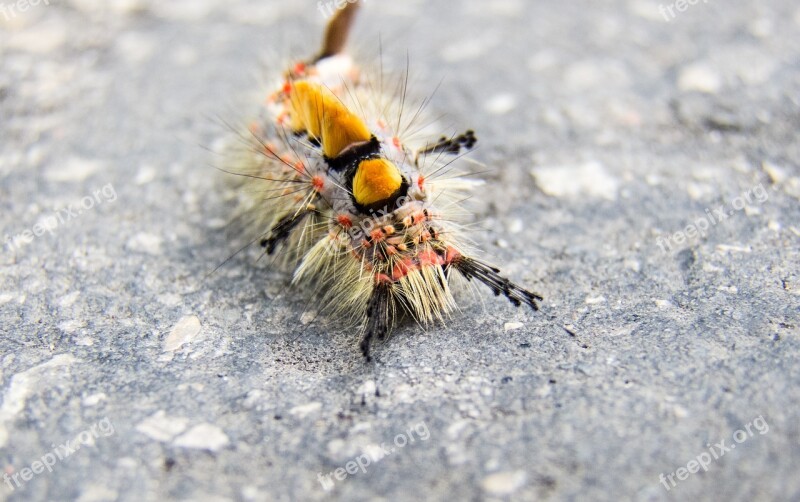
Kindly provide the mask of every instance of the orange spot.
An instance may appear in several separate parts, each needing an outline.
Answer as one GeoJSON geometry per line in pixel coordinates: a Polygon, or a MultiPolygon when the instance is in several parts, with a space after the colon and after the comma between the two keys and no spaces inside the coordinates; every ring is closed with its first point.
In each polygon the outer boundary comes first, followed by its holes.
{"type": "Polygon", "coordinates": [[[431,249],[429,248],[419,253],[418,258],[420,265],[421,266],[436,265],[440,264],[440,257],[431,249]]]}
{"type": "Polygon", "coordinates": [[[373,242],[379,242],[383,240],[384,236],[383,232],[379,229],[375,229],[377,230],[373,230],[370,234],[370,236],[373,242]]]}
{"type": "Polygon", "coordinates": [[[395,230],[393,226],[391,225],[387,225],[383,227],[383,232],[387,235],[393,235],[395,232],[395,230]]]}
{"type": "Polygon", "coordinates": [[[399,138],[397,137],[393,137],[392,141],[394,146],[398,149],[402,148],[401,147],[401,143],[399,138]]]}
{"type": "Polygon", "coordinates": [[[352,226],[352,221],[350,217],[346,215],[342,214],[342,215],[337,216],[337,223],[341,226],[347,229],[351,228],[352,226]]]}
{"type": "Polygon", "coordinates": [[[414,270],[414,264],[409,260],[403,260],[396,263],[392,270],[392,278],[396,281],[407,275],[414,270]]]}
{"type": "Polygon", "coordinates": [[[312,184],[313,188],[317,191],[321,191],[324,186],[324,181],[322,177],[320,176],[314,176],[312,179],[312,184]]]}
{"type": "Polygon", "coordinates": [[[461,255],[461,253],[454,248],[452,247],[448,247],[446,251],[445,258],[445,263],[452,263],[453,261],[458,259],[461,255]]]}
{"type": "Polygon", "coordinates": [[[292,86],[293,85],[289,82],[287,80],[284,84],[282,89],[284,94],[288,95],[291,94],[292,86]]]}
{"type": "Polygon", "coordinates": [[[302,74],[306,72],[306,67],[305,63],[301,62],[299,62],[295,64],[294,69],[294,73],[298,74],[302,74]]]}
{"type": "Polygon", "coordinates": [[[424,189],[425,177],[421,175],[420,175],[418,179],[418,180],[417,184],[420,190],[422,190],[424,189]]]}
{"type": "Polygon", "coordinates": [[[375,279],[376,283],[389,283],[393,282],[391,278],[388,275],[384,274],[376,274],[375,279]]]}

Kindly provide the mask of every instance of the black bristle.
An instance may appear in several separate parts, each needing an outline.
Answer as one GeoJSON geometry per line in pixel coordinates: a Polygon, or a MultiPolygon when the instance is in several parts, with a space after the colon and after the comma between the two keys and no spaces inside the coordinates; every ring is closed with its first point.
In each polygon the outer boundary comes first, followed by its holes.
{"type": "Polygon", "coordinates": [[[437,153],[446,153],[456,155],[460,153],[462,148],[469,150],[473,148],[477,140],[472,130],[469,130],[464,133],[453,138],[449,138],[442,136],[437,142],[422,149],[419,153],[423,155],[437,153]]]}
{"type": "Polygon", "coordinates": [[[367,310],[367,318],[364,337],[361,342],[360,347],[363,354],[368,361],[371,360],[369,353],[370,343],[373,338],[377,338],[381,340],[385,339],[389,332],[392,322],[392,310],[391,284],[387,283],[377,283],[374,287],[369,299],[367,310]]]}
{"type": "Polygon", "coordinates": [[[299,212],[287,214],[278,221],[271,229],[269,237],[261,240],[261,246],[265,248],[267,253],[271,255],[279,244],[289,237],[291,231],[313,210],[307,210],[299,212]]]}
{"type": "Polygon", "coordinates": [[[505,278],[499,275],[499,269],[486,264],[474,259],[461,256],[451,264],[468,280],[475,278],[492,289],[493,293],[498,296],[502,293],[513,305],[518,306],[525,304],[529,306],[534,310],[538,310],[539,306],[537,302],[543,300],[543,297],[527,290],[505,278]]]}

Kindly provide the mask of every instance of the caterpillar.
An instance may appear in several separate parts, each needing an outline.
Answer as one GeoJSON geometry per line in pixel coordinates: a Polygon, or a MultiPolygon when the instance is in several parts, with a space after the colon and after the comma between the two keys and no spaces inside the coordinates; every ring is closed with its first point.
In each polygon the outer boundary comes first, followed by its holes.
{"type": "Polygon", "coordinates": [[[332,16],[324,31],[322,49],[312,58],[291,63],[269,94],[257,121],[250,125],[245,144],[227,149],[223,171],[235,175],[235,187],[241,196],[237,213],[247,220],[245,227],[253,229],[265,255],[270,255],[293,269],[293,284],[314,285],[317,304],[358,327],[361,334],[360,350],[369,362],[373,340],[384,340],[403,316],[409,315],[422,325],[444,320],[457,308],[451,287],[456,276],[485,285],[497,296],[505,296],[512,304],[537,310],[543,298],[500,275],[499,269],[475,257],[467,229],[457,221],[461,201],[475,184],[463,175],[464,156],[478,141],[472,129],[457,135],[420,138],[420,123],[424,123],[425,100],[413,113],[407,111],[407,75],[394,87],[395,93],[385,92],[383,71],[373,77],[356,66],[344,49],[360,2],[350,0],[332,16]]]}

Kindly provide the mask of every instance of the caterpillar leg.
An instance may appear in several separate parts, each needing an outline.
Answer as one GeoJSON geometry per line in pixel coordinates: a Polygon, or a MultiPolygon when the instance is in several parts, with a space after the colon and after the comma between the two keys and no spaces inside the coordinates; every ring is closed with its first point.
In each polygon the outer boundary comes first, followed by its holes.
{"type": "Polygon", "coordinates": [[[489,287],[497,297],[502,293],[507,298],[516,306],[526,304],[537,312],[539,308],[537,301],[542,301],[543,297],[535,293],[531,292],[512,282],[499,274],[499,269],[474,259],[463,256],[458,256],[449,264],[457,270],[468,280],[476,279],[489,287]]]}
{"type": "Polygon", "coordinates": [[[378,282],[375,285],[370,296],[367,309],[367,316],[364,336],[360,344],[361,351],[366,359],[370,361],[370,344],[373,338],[377,338],[382,340],[388,335],[394,320],[394,310],[393,299],[391,293],[391,284],[387,282],[378,282]]]}

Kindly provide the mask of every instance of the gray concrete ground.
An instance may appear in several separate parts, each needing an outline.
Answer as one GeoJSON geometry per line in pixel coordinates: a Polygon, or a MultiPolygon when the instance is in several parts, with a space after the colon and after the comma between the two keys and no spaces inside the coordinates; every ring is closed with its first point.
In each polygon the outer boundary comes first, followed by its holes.
{"type": "Polygon", "coordinates": [[[304,292],[287,291],[288,276],[256,261],[257,250],[239,255],[206,281],[202,278],[236,249],[224,227],[231,210],[208,150],[223,131],[215,118],[249,112],[261,97],[259,83],[289,55],[301,56],[316,48],[324,20],[313,1],[4,0],[0,5],[0,217],[4,242],[0,259],[0,436],[1,500],[26,500],[799,500],[800,432],[799,428],[800,186],[800,7],[791,0],[663,3],[658,0],[535,2],[521,0],[368,2],[355,35],[356,49],[374,60],[381,37],[385,64],[402,69],[409,54],[413,87],[422,96],[444,79],[431,108],[456,128],[476,128],[481,144],[474,157],[492,167],[473,207],[482,223],[475,236],[493,261],[546,297],[542,314],[534,315],[492,298],[464,298],[464,310],[446,326],[402,326],[367,365],[358,354],[356,336],[313,314],[304,292]]]}

